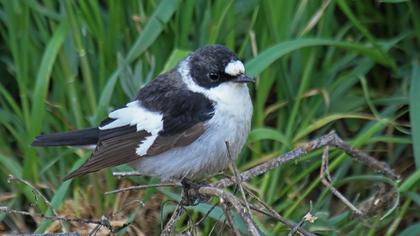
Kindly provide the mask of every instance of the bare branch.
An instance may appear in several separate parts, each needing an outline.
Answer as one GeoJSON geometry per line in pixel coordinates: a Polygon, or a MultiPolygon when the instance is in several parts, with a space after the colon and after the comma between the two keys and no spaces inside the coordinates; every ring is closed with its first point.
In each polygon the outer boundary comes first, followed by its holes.
{"type": "MultiPolygon", "coordinates": [[[[383,173],[387,176],[393,179],[398,179],[400,178],[386,163],[378,161],[364,152],[353,148],[338,137],[334,130],[331,132],[305,144],[276,158],[259,165],[241,173],[239,176],[241,183],[262,174],[279,166],[290,161],[297,159],[315,150],[328,146],[333,146],[345,151],[348,155],[374,169],[383,173]]],[[[223,179],[212,185],[216,187],[223,188],[233,185],[236,181],[231,177],[223,179]]]]}

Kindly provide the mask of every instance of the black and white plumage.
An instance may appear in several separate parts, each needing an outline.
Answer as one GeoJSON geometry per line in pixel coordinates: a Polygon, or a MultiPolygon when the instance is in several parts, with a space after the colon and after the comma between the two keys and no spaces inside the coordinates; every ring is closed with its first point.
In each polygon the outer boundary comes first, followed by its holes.
{"type": "Polygon", "coordinates": [[[70,132],[42,135],[37,137],[33,142],[34,146],[68,146],[97,145],[91,157],[80,168],[68,175],[65,179],[100,170],[107,167],[128,163],[132,164],[138,171],[145,175],[160,177],[162,181],[175,181],[183,178],[200,179],[213,174],[226,168],[229,162],[225,141],[229,142],[232,157],[236,158],[246,141],[250,128],[252,112],[252,105],[246,82],[253,81],[245,75],[245,69],[243,64],[231,51],[220,45],[212,45],[197,50],[185,59],[173,70],[165,74],[160,75],[141,89],[136,99],[125,106],[110,113],[107,119],[102,122],[99,127],[70,132]]]}

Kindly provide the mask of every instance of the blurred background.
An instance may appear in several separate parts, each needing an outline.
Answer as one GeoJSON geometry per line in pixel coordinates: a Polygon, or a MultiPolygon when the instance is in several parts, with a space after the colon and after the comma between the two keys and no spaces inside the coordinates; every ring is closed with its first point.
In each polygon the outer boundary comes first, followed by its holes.
{"type": "MultiPolygon", "coordinates": [[[[112,171],[131,170],[123,166],[62,182],[63,177],[86,160],[91,153],[86,150],[63,148],[32,148],[30,144],[37,134],[96,126],[112,110],[132,99],[141,86],[175,65],[190,52],[204,45],[218,43],[227,46],[246,62],[247,73],[257,78],[257,83],[250,88],[254,105],[253,126],[247,145],[237,163],[241,171],[273,158],[333,129],[345,140],[391,166],[402,176],[401,182],[395,182],[355,162],[338,150],[331,151],[330,169],[334,185],[354,204],[367,212],[368,217],[358,218],[319,181],[320,150],[249,181],[246,186],[283,216],[298,223],[309,210],[317,219],[313,224],[305,223],[303,227],[321,235],[420,235],[420,196],[419,192],[420,168],[420,6],[418,1],[390,0],[372,1],[318,0],[282,1],[272,0],[160,0],[141,1],[35,0],[18,1],[0,0],[0,206],[51,215],[51,209],[23,184],[8,180],[9,173],[29,181],[46,196],[59,214],[75,217],[100,219],[102,215],[108,216],[116,227],[122,227],[118,234],[159,235],[161,221],[165,222],[174,208],[173,200],[179,200],[179,189],[152,189],[115,195],[104,195],[104,192],[131,185],[157,183],[158,179],[142,177],[119,179],[112,176],[112,171]],[[384,202],[380,206],[372,207],[372,199],[384,202]]],[[[200,204],[190,208],[177,224],[177,232],[193,231],[204,235],[231,234],[229,228],[224,226],[223,210],[217,206],[199,225],[191,224],[200,220],[217,200],[213,199],[209,204],[200,204]]],[[[61,226],[56,222],[18,215],[0,213],[0,232],[57,232],[61,226]]],[[[256,214],[255,219],[261,231],[267,235],[288,235],[289,229],[275,220],[256,214]]],[[[68,229],[86,233],[95,226],[70,223],[68,229]]],[[[246,235],[246,226],[235,216],[235,225],[246,235]]],[[[107,233],[104,228],[99,234],[107,233]]]]}

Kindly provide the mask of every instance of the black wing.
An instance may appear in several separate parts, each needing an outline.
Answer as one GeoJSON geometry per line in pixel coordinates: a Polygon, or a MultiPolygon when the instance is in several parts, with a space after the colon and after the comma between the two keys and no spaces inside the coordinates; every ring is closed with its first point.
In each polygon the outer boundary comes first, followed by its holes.
{"type": "MultiPolygon", "coordinates": [[[[153,156],[161,153],[173,148],[189,145],[204,133],[206,129],[205,122],[212,118],[214,114],[214,107],[212,102],[202,94],[190,91],[182,81],[178,72],[173,71],[169,73],[160,76],[140,90],[137,99],[143,107],[150,111],[162,113],[163,117],[163,129],[159,131],[158,135],[154,142],[147,150],[146,156],[153,156]]],[[[66,177],[66,179],[92,172],[108,167],[131,162],[140,158],[136,151],[139,145],[151,134],[144,130],[137,131],[136,126],[125,125],[125,126],[109,129],[99,131],[99,138],[97,146],[91,157],[78,169],[66,177]]],[[[101,124],[104,125],[114,120],[108,118],[101,124]]]]}

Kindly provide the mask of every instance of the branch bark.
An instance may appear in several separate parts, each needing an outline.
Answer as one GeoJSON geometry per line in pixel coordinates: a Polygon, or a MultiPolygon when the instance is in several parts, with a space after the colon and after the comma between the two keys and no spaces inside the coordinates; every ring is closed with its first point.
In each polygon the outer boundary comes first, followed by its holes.
{"type": "MultiPolygon", "coordinates": [[[[364,152],[353,148],[347,144],[333,131],[313,140],[301,146],[278,157],[259,165],[241,173],[239,176],[240,181],[243,182],[267,172],[283,164],[301,157],[309,153],[327,146],[332,146],[341,149],[353,158],[361,162],[369,167],[378,171],[395,180],[397,180],[401,177],[395,173],[386,163],[378,161],[364,152]]],[[[226,188],[236,183],[234,177],[227,177],[211,185],[220,188],[226,188]]]]}

